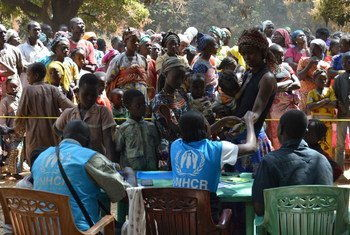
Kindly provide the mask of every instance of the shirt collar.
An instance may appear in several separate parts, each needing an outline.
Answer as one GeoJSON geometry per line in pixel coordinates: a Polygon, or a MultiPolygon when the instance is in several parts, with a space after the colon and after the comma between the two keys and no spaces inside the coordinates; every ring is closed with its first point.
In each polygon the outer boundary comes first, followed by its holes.
{"type": "Polygon", "coordinates": [[[77,141],[73,139],[67,138],[65,139],[63,139],[60,143],[60,145],[64,143],[68,143],[77,145],[81,146],[81,144],[77,141]]]}
{"type": "Polygon", "coordinates": [[[308,144],[302,139],[294,139],[287,141],[281,146],[285,148],[286,148],[298,146],[301,147],[308,147],[308,144]]]}
{"type": "Polygon", "coordinates": [[[138,122],[130,118],[127,118],[126,122],[130,123],[131,124],[140,124],[144,122],[144,120],[143,119],[138,122]]]}

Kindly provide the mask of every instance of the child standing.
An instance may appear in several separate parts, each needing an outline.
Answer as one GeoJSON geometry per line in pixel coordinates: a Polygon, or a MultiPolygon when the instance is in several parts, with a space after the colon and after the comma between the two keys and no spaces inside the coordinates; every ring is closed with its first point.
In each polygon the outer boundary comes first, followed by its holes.
{"type": "MultiPolygon", "coordinates": [[[[123,90],[116,88],[110,92],[110,96],[111,102],[113,107],[112,108],[113,117],[116,118],[126,118],[128,117],[128,113],[126,108],[124,107],[122,103],[122,99],[124,94],[123,90]]],[[[117,124],[122,124],[123,122],[124,121],[116,120],[117,124]]]]}
{"type": "Polygon", "coordinates": [[[199,74],[195,74],[191,79],[190,84],[190,89],[191,93],[188,94],[188,100],[190,108],[191,109],[199,112],[203,114],[210,124],[213,124],[215,121],[215,117],[211,107],[212,105],[211,99],[209,97],[205,96],[205,79],[203,75],[199,74]]]}
{"type": "Polygon", "coordinates": [[[81,120],[88,124],[91,133],[90,148],[104,155],[113,160],[114,154],[114,150],[112,137],[112,133],[114,130],[115,123],[113,119],[112,114],[106,107],[96,104],[96,101],[99,94],[99,87],[100,81],[95,74],[87,73],[80,78],[79,85],[79,103],[77,107],[66,109],[56,121],[54,125],[56,132],[60,134],[63,130],[68,122],[72,120],[81,120]]]}
{"type": "MultiPolygon", "coordinates": [[[[67,108],[73,107],[74,105],[70,100],[61,93],[57,87],[44,83],[44,79],[46,74],[46,69],[44,64],[40,63],[33,63],[27,70],[27,75],[30,86],[24,88],[21,97],[17,113],[17,116],[36,117],[56,117],[60,115],[61,111],[67,108]]],[[[27,162],[30,162],[29,155],[33,150],[39,147],[50,147],[58,144],[59,140],[52,128],[54,121],[53,119],[39,119],[35,118],[23,119],[20,118],[15,120],[15,130],[20,136],[26,134],[25,140],[26,146],[26,158],[27,162]]]]}
{"type": "Polygon", "coordinates": [[[139,90],[131,89],[124,93],[123,98],[123,103],[130,113],[130,117],[118,129],[116,133],[116,149],[121,155],[121,159],[120,163],[121,167],[130,167],[135,170],[157,170],[157,148],[160,143],[160,138],[157,129],[153,123],[142,120],[146,112],[146,106],[145,97],[139,90]]]}
{"type": "MultiPolygon", "coordinates": [[[[312,118],[317,119],[331,119],[335,117],[336,96],[332,87],[326,87],[328,81],[327,72],[321,69],[317,69],[313,74],[313,78],[316,83],[316,88],[312,90],[308,93],[307,102],[307,109],[311,112],[312,118]]],[[[329,155],[333,155],[331,146],[332,146],[332,122],[326,122],[325,124],[328,129],[325,142],[322,146],[323,150],[329,154],[329,155]]]]}
{"type": "MultiPolygon", "coordinates": [[[[2,149],[2,155],[7,158],[8,166],[8,170],[11,175],[17,179],[21,178],[20,174],[21,165],[23,162],[23,156],[21,151],[23,146],[22,143],[22,139],[17,137],[14,135],[4,135],[2,139],[3,140],[2,149]],[[18,168],[17,163],[20,163],[18,168]]],[[[19,100],[19,94],[18,96],[19,88],[19,80],[13,79],[8,78],[5,83],[6,94],[0,102],[0,116],[15,116],[18,108],[19,100]]],[[[5,126],[9,128],[14,128],[14,119],[10,119],[0,118],[0,125],[5,126]]]]}
{"type": "MultiPolygon", "coordinates": [[[[335,95],[337,99],[337,107],[338,111],[337,116],[338,119],[350,119],[350,96],[349,98],[350,90],[350,86],[349,82],[350,74],[350,52],[348,52],[343,54],[342,59],[342,64],[343,68],[346,72],[340,75],[335,78],[335,82],[333,87],[334,89],[335,95]]],[[[337,134],[336,157],[336,161],[342,168],[344,163],[345,151],[345,142],[347,131],[350,126],[350,122],[337,122],[337,134]]]]}

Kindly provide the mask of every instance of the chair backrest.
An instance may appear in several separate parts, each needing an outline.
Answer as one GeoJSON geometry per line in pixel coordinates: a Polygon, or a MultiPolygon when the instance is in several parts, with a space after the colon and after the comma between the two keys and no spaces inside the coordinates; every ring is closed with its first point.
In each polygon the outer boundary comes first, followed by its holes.
{"type": "Polygon", "coordinates": [[[142,192],[145,207],[146,217],[147,234],[165,234],[169,235],[174,234],[180,234],[184,235],[191,234],[215,234],[215,226],[211,218],[210,199],[210,192],[205,190],[200,190],[180,188],[144,188],[142,192]]]}
{"type": "Polygon", "coordinates": [[[69,197],[64,195],[26,189],[14,188],[0,188],[0,192],[3,199],[4,205],[8,210],[15,235],[35,235],[48,234],[52,235],[69,234],[81,234],[75,226],[71,212],[69,201],[69,197]]]}
{"type": "Polygon", "coordinates": [[[264,220],[266,224],[267,231],[271,234],[286,234],[291,235],[296,234],[321,235],[342,234],[347,231],[349,200],[349,189],[328,186],[314,185],[305,185],[303,186],[292,186],[269,189],[264,190],[265,210],[264,220]]]}

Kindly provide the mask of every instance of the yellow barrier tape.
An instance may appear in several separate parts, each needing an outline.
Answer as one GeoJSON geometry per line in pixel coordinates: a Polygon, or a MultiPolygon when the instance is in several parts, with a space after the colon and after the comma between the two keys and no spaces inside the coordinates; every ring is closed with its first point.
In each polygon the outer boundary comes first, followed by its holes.
{"type": "MultiPolygon", "coordinates": [[[[5,119],[3,118],[10,119],[56,119],[59,117],[53,117],[35,116],[0,116],[0,119],[5,119]]],[[[350,119],[319,119],[320,121],[329,122],[350,122],[350,119]]],[[[114,120],[123,121],[127,120],[127,118],[113,118],[114,120]]],[[[265,119],[265,121],[279,121],[279,119],[265,119]]],[[[144,118],[144,120],[148,120],[149,121],[153,120],[153,118],[144,118]]]]}

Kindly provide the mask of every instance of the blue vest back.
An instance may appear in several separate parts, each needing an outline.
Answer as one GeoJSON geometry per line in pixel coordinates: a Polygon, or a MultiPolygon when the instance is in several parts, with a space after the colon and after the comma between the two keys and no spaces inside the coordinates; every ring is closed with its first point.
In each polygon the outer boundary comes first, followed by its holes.
{"type": "MultiPolygon", "coordinates": [[[[99,187],[92,180],[87,174],[85,169],[85,165],[90,158],[96,154],[96,152],[81,146],[67,139],[60,144],[60,158],[64,169],[70,181],[89,214],[94,223],[98,222],[100,218],[97,198],[100,191],[99,187]]],[[[51,147],[39,155],[32,167],[32,174],[34,181],[34,189],[44,191],[66,195],[70,197],[70,204],[75,223],[78,229],[84,231],[90,228],[90,227],[82,213],[80,208],[71,194],[62,177],[57,162],[57,157],[55,151],[55,147],[51,147]]]]}
{"type": "Polygon", "coordinates": [[[221,142],[211,141],[207,139],[195,142],[185,143],[181,138],[172,143],[171,148],[171,160],[173,175],[173,186],[176,187],[200,189],[208,190],[211,192],[216,193],[221,173],[221,162],[222,144],[221,142]]]}

